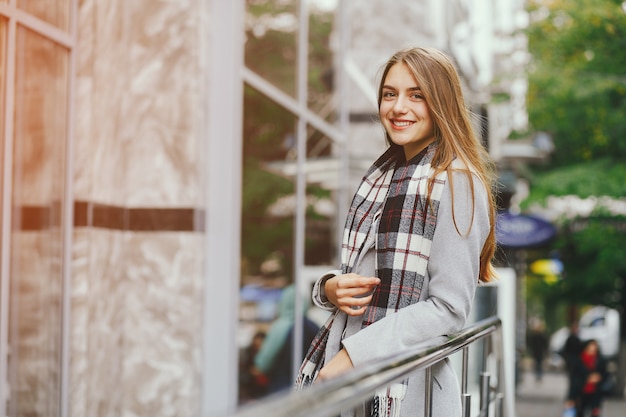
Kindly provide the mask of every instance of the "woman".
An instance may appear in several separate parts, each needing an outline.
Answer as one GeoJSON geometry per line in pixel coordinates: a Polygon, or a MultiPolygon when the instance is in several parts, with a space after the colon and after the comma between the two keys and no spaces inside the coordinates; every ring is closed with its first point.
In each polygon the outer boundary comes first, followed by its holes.
{"type": "Polygon", "coordinates": [[[600,352],[600,348],[596,340],[592,339],[583,343],[582,351],[574,365],[573,373],[574,397],[578,399],[577,404],[577,415],[581,416],[585,415],[586,410],[590,410],[591,417],[599,417],[601,414],[601,407],[602,399],[604,394],[601,388],[602,384],[608,378],[606,363],[600,352]]]}
{"type": "MultiPolygon", "coordinates": [[[[495,202],[491,191],[494,175],[491,161],[472,129],[469,111],[465,105],[458,75],[448,56],[434,49],[414,48],[395,53],[384,67],[378,91],[379,116],[385,131],[389,147],[367,172],[354,197],[348,214],[342,242],[341,269],[324,275],[314,284],[313,299],[318,306],[334,312],[315,338],[304,360],[296,385],[301,388],[319,380],[331,378],[364,363],[389,356],[429,339],[461,330],[469,314],[478,281],[489,281],[495,276],[491,262],[495,248],[495,202]]],[[[409,375],[405,381],[380,390],[370,402],[341,416],[419,416],[423,414],[424,390],[424,371],[409,375]]],[[[447,360],[433,366],[433,416],[461,416],[460,391],[456,375],[447,360]]]]}

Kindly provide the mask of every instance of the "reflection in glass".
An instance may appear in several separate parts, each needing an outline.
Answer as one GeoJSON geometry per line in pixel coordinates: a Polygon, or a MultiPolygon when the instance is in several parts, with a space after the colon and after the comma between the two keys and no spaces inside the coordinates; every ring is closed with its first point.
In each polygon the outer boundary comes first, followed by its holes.
{"type": "MultiPolygon", "coordinates": [[[[295,159],[295,136],[296,120],[294,116],[263,95],[248,87],[244,95],[243,158],[242,221],[242,271],[241,282],[242,286],[240,336],[243,358],[249,356],[255,333],[266,331],[277,316],[281,290],[293,281],[294,201],[294,184],[292,179],[281,174],[281,168],[286,164],[292,164],[295,159]]],[[[246,402],[266,393],[262,386],[258,388],[256,379],[245,378],[250,375],[242,368],[241,377],[240,403],[246,402]]]]}
{"type": "Polygon", "coordinates": [[[290,272],[293,264],[292,258],[293,208],[290,199],[294,192],[294,186],[292,180],[281,175],[274,167],[295,160],[295,117],[266,97],[250,88],[246,88],[244,100],[244,145],[243,149],[244,155],[242,223],[242,254],[245,269],[244,273],[254,276],[261,274],[261,265],[273,256],[280,265],[280,270],[290,272]]]}
{"type": "Polygon", "coordinates": [[[309,31],[308,100],[309,108],[316,114],[330,123],[335,122],[336,107],[337,103],[332,100],[335,83],[334,82],[333,57],[330,47],[330,39],[333,27],[334,14],[330,11],[312,8],[309,17],[309,31]]]}
{"type": "MultiPolygon", "coordinates": [[[[261,225],[257,217],[263,215],[264,210],[287,211],[292,218],[295,211],[294,182],[293,174],[296,160],[296,129],[297,109],[284,109],[251,88],[245,90],[244,131],[244,169],[243,260],[248,270],[257,271],[260,258],[267,257],[272,245],[260,244],[258,249],[253,248],[254,242],[281,236],[287,249],[280,249],[279,252],[292,252],[293,240],[285,239],[293,233],[285,229],[268,227],[269,231],[265,231],[266,236],[251,236],[261,225]],[[259,192],[253,207],[251,194],[255,191],[259,192]]],[[[296,80],[298,1],[247,0],[245,62],[247,66],[268,81],[289,94],[294,95],[296,80]]],[[[333,86],[332,55],[330,51],[330,35],[332,30],[334,14],[331,10],[313,7],[309,11],[309,29],[308,108],[331,123],[335,117],[335,108],[332,100],[333,86]]],[[[322,134],[309,128],[307,135],[307,158],[317,160],[329,158],[332,153],[332,141],[322,134]]],[[[311,183],[308,191],[312,198],[327,198],[329,194],[323,185],[311,183]]],[[[284,266],[291,272],[292,262],[286,257],[284,266]]],[[[309,252],[306,261],[321,258],[309,252]]]]}
{"type": "MultiPolygon", "coordinates": [[[[295,98],[296,93],[297,63],[298,9],[296,1],[258,0],[247,0],[246,25],[245,65],[275,86],[295,98]]],[[[334,118],[334,105],[331,100],[333,87],[332,55],[330,49],[330,37],[332,30],[334,15],[332,11],[313,7],[309,11],[308,102],[309,108],[321,117],[331,122],[334,118]]]]}
{"type": "MultiPolygon", "coordinates": [[[[295,223],[297,210],[305,209],[305,239],[303,259],[307,269],[304,278],[308,283],[311,267],[324,268],[335,261],[334,233],[330,226],[335,224],[334,214],[335,210],[333,189],[336,190],[338,166],[333,154],[333,142],[320,132],[308,126],[306,134],[306,195],[303,208],[298,208],[296,182],[297,141],[296,136],[300,108],[286,109],[247,85],[244,95],[243,149],[242,262],[240,321],[241,362],[239,399],[241,404],[272,392],[271,378],[263,387],[263,376],[259,379],[248,372],[254,352],[263,332],[271,331],[272,325],[280,320],[281,293],[294,281],[295,243],[295,223]]],[[[260,0],[247,0],[245,62],[247,67],[296,100],[298,40],[298,1],[260,0]]],[[[308,109],[329,123],[334,123],[336,110],[333,100],[333,58],[329,47],[334,15],[331,11],[313,7],[309,11],[307,89],[308,109]]],[[[291,373],[291,361],[287,360],[283,372],[291,373]]],[[[308,290],[303,303],[309,304],[308,290]]],[[[308,347],[308,339],[303,346],[308,347]]]]}
{"type": "Polygon", "coordinates": [[[246,24],[245,65],[289,95],[295,98],[296,90],[297,29],[298,18],[297,13],[297,4],[296,0],[286,1],[271,0],[267,1],[246,0],[246,24]]]}
{"type": "Polygon", "coordinates": [[[63,30],[67,31],[69,27],[70,11],[71,0],[56,0],[52,1],[32,0],[17,0],[17,7],[36,17],[49,23],[63,30]]]}
{"type": "Polygon", "coordinates": [[[63,170],[67,127],[66,120],[68,73],[68,51],[31,31],[18,26],[16,68],[13,205],[14,229],[12,235],[12,260],[9,337],[10,350],[9,367],[11,394],[9,401],[9,414],[13,416],[58,416],[61,323],[62,265],[61,203],[63,192],[63,170]]]}
{"type": "Polygon", "coordinates": [[[339,170],[338,160],[332,156],[333,142],[320,132],[309,127],[307,133],[307,150],[306,179],[307,186],[306,193],[305,253],[304,260],[305,266],[330,265],[335,262],[334,255],[336,251],[334,239],[334,233],[332,229],[336,213],[336,205],[333,200],[335,196],[332,191],[337,191],[339,170]]]}

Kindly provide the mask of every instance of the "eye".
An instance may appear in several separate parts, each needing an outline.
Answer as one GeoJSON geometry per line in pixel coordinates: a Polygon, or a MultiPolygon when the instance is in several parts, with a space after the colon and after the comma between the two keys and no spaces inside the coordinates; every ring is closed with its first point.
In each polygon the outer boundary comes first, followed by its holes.
{"type": "Polygon", "coordinates": [[[386,99],[388,98],[392,98],[396,96],[396,93],[391,91],[385,91],[382,96],[386,99]]]}
{"type": "Polygon", "coordinates": [[[414,93],[410,95],[413,100],[423,100],[424,98],[424,96],[422,94],[418,93],[414,93]]]}

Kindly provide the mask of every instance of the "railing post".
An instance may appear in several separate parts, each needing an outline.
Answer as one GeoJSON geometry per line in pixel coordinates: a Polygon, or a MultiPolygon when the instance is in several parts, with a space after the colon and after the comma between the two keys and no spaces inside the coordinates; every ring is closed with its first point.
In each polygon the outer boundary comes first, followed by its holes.
{"type": "Polygon", "coordinates": [[[469,347],[467,346],[462,349],[462,365],[461,388],[462,410],[462,417],[470,417],[471,407],[471,395],[467,393],[468,387],[468,378],[469,356],[469,347]]]}
{"type": "Polygon", "coordinates": [[[504,402],[503,400],[504,396],[501,392],[496,395],[494,407],[494,416],[497,417],[504,417],[504,410],[503,405],[504,407],[504,402]]]}
{"type": "Polygon", "coordinates": [[[492,341],[490,337],[487,337],[483,339],[483,360],[482,369],[486,372],[489,365],[489,357],[492,352],[493,348],[492,341]]]}
{"type": "Polygon", "coordinates": [[[481,417],[489,417],[489,400],[490,391],[490,374],[486,372],[482,372],[480,376],[480,404],[479,402],[480,407],[481,417]]]}
{"type": "Polygon", "coordinates": [[[432,372],[432,366],[428,366],[425,370],[425,396],[424,417],[432,417],[432,385],[433,381],[432,372]]]}
{"type": "Polygon", "coordinates": [[[467,393],[468,385],[468,377],[469,355],[469,347],[467,346],[462,349],[462,368],[461,389],[461,393],[463,394],[467,393]]]}
{"type": "Polygon", "coordinates": [[[506,392],[506,381],[504,372],[502,347],[503,341],[496,338],[502,336],[500,328],[498,331],[494,332],[488,337],[491,341],[492,350],[495,356],[496,376],[498,382],[497,386],[498,390],[496,393],[495,413],[495,417],[502,417],[505,415],[504,410],[505,406],[503,390],[506,392]],[[496,346],[500,347],[500,349],[494,348],[496,346]]]}
{"type": "Polygon", "coordinates": [[[463,393],[462,396],[462,417],[470,417],[471,415],[471,395],[467,393],[463,393]]]}

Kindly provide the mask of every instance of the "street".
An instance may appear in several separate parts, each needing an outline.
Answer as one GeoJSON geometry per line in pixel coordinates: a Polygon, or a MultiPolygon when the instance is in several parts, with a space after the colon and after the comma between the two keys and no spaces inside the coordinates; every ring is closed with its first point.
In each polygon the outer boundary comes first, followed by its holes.
{"type": "MultiPolygon", "coordinates": [[[[516,397],[516,417],[557,417],[562,415],[563,400],[567,389],[567,379],[565,374],[561,372],[546,372],[540,382],[536,382],[534,376],[531,372],[525,371],[521,377],[522,379],[518,387],[516,397]]],[[[615,398],[606,398],[603,405],[602,417],[624,417],[626,414],[626,402],[623,398],[619,399],[615,398]]]]}

